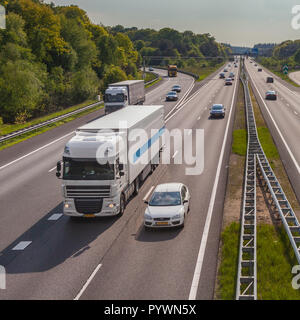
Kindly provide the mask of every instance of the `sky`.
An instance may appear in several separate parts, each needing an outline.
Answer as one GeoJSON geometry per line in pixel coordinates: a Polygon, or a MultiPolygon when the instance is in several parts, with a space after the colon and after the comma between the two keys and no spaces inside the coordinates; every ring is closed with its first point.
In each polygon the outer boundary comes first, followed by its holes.
{"type": "Polygon", "coordinates": [[[152,28],[157,30],[164,27],[168,27],[173,28],[179,31],[191,30],[195,33],[209,33],[215,37],[218,42],[230,43],[231,45],[246,46],[252,46],[258,43],[279,43],[285,40],[291,40],[300,39],[300,30],[292,29],[291,22],[295,14],[292,14],[292,8],[296,5],[300,5],[300,0],[186,0],[83,0],[45,0],[44,2],[48,3],[53,2],[57,5],[77,5],[86,11],[92,22],[97,24],[101,23],[106,26],[112,26],[120,24],[126,27],[152,28]]]}

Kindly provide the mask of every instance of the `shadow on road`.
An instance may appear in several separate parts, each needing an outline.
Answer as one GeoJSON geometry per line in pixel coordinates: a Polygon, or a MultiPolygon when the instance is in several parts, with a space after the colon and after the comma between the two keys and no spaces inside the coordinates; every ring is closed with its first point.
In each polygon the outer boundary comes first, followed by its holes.
{"type": "Polygon", "coordinates": [[[75,221],[66,216],[62,216],[58,221],[49,221],[48,218],[55,213],[62,213],[62,203],[61,203],[18,238],[0,253],[0,265],[6,267],[7,274],[22,273],[42,272],[63,263],[67,259],[77,257],[90,248],[89,244],[108,230],[118,219],[118,217],[106,217],[100,218],[82,219],[75,221]],[[24,251],[11,250],[21,241],[33,241],[24,251]]]}

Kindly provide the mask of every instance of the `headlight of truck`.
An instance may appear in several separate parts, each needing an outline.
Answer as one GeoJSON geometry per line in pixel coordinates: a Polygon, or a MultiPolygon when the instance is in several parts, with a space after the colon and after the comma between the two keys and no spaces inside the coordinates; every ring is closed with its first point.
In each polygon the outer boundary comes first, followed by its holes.
{"type": "Polygon", "coordinates": [[[145,220],[152,220],[152,218],[149,214],[145,213],[144,216],[145,220]]]}
{"type": "Polygon", "coordinates": [[[64,204],[64,208],[67,209],[73,208],[72,207],[72,201],[70,201],[66,200],[64,204]]]}

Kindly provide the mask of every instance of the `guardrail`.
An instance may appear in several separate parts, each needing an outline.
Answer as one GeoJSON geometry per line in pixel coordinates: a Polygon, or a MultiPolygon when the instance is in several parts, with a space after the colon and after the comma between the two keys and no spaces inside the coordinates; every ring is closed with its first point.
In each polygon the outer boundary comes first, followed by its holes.
{"type": "Polygon", "coordinates": [[[236,290],[236,300],[257,300],[257,278],[256,255],[256,191],[255,187],[256,183],[256,174],[262,182],[271,195],[273,207],[277,209],[292,246],[299,265],[300,263],[300,224],[277,178],[272,169],[264,152],[258,137],[253,108],[248,86],[248,79],[246,76],[246,80],[241,79],[244,87],[248,134],[248,141],[244,191],[243,198],[243,206],[241,228],[239,254],[237,283],[236,290]]]}
{"type": "MultiPolygon", "coordinates": [[[[178,72],[189,75],[193,77],[197,80],[199,79],[199,75],[192,73],[179,69],[178,68],[178,72]]],[[[153,66],[154,68],[162,70],[169,70],[165,67],[157,66],[153,66]]]]}
{"type": "MultiPolygon", "coordinates": [[[[30,132],[48,125],[59,121],[69,117],[73,115],[77,114],[90,109],[98,105],[103,103],[103,101],[99,101],[99,102],[94,103],[71,112],[65,114],[54,118],[26,128],[15,131],[1,137],[0,138],[0,143],[16,137],[26,133],[30,132]]],[[[158,80],[159,76],[160,75],[156,74],[156,78],[152,80],[145,83],[145,85],[147,85],[153,83],[153,82],[158,80]]]]}
{"type": "Polygon", "coordinates": [[[243,204],[241,222],[240,243],[239,252],[238,273],[236,291],[236,300],[256,300],[257,296],[257,274],[256,251],[256,158],[255,154],[261,151],[259,147],[259,143],[251,100],[247,87],[247,83],[241,78],[243,84],[245,95],[246,116],[247,122],[248,137],[247,152],[245,174],[245,180],[243,198],[243,204]]]}

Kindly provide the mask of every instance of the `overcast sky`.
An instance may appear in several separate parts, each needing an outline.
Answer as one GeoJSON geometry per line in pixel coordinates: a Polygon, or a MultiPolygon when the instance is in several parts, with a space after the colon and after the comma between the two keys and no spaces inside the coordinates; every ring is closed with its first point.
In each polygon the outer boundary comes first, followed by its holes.
{"type": "MultiPolygon", "coordinates": [[[[181,31],[190,30],[196,33],[210,33],[220,42],[225,42],[235,45],[240,45],[251,46],[260,42],[279,42],[290,39],[300,39],[300,30],[294,30],[291,26],[291,21],[293,16],[292,11],[293,6],[300,4],[300,0],[187,0],[94,0],[52,0],[56,5],[67,5],[74,4],[87,11],[89,17],[95,23],[101,23],[107,26],[113,26],[119,24],[128,27],[149,28],[159,29],[165,27],[170,27],[181,31]]],[[[46,0],[49,4],[52,1],[46,0]]]]}

